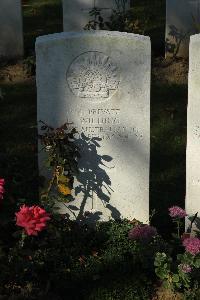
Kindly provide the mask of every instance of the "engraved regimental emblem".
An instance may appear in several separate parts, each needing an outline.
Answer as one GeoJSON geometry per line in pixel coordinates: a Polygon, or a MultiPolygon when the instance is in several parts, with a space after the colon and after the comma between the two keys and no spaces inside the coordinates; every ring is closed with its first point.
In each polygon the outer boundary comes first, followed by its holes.
{"type": "Polygon", "coordinates": [[[89,98],[94,99],[109,98],[115,93],[118,88],[120,80],[119,70],[110,57],[100,52],[92,51],[90,52],[86,52],[82,54],[75,58],[69,67],[67,73],[67,81],[70,89],[72,93],[81,98],[89,98]]]}

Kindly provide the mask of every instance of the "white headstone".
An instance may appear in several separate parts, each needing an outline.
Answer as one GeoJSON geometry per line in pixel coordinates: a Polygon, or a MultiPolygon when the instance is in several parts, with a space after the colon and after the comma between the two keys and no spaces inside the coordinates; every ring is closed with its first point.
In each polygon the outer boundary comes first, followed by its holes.
{"type": "Polygon", "coordinates": [[[23,40],[22,17],[22,13],[21,0],[1,0],[0,3],[0,59],[10,59],[19,57],[23,56],[23,40]]]}
{"type": "Polygon", "coordinates": [[[101,220],[107,220],[111,217],[116,218],[126,218],[131,219],[136,218],[147,223],[149,215],[149,165],[150,143],[150,62],[151,58],[150,41],[148,37],[125,33],[102,31],[87,32],[76,33],[64,33],[51,35],[38,38],[36,44],[38,115],[38,121],[41,120],[54,127],[59,127],[67,121],[73,122],[79,133],[83,133],[88,138],[99,138],[97,147],[93,144],[94,140],[90,141],[93,145],[89,149],[84,137],[77,142],[80,146],[82,158],[79,165],[81,171],[76,190],[78,194],[72,202],[70,207],[76,207],[74,214],[79,217],[87,211],[93,211],[95,219],[98,215],[101,220]],[[89,190],[88,194],[79,192],[87,186],[89,190]],[[87,200],[84,205],[84,196],[87,200]]]}
{"type": "MultiPolygon", "coordinates": [[[[115,9],[116,11],[116,0],[63,0],[63,25],[64,31],[68,32],[69,31],[78,31],[83,30],[85,26],[89,21],[94,19],[94,16],[90,17],[89,12],[93,9],[94,5],[98,8],[101,8],[101,15],[104,19],[104,21],[108,21],[109,18],[112,13],[112,10],[115,9]]],[[[126,8],[127,7],[131,4],[129,4],[130,0],[127,0],[126,8]]],[[[118,3],[122,0],[117,0],[118,3]]]]}
{"type": "Polygon", "coordinates": [[[189,40],[190,36],[196,32],[195,26],[195,22],[200,23],[200,0],[167,0],[166,3],[166,57],[171,57],[180,42],[180,47],[177,56],[180,57],[189,57],[189,40]]]}
{"type": "Polygon", "coordinates": [[[189,215],[199,212],[200,216],[200,34],[191,36],[190,42],[189,71],[189,92],[188,97],[187,132],[187,148],[186,171],[186,209],[189,215]]]}

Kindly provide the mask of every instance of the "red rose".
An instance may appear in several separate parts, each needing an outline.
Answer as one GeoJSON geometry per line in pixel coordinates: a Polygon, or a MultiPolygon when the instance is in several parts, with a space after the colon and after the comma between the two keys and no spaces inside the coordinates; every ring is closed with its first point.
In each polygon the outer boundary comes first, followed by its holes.
{"type": "Polygon", "coordinates": [[[24,204],[21,208],[20,206],[20,211],[15,214],[16,216],[16,225],[23,227],[28,235],[34,235],[34,236],[38,235],[38,232],[43,231],[41,230],[45,229],[47,221],[50,220],[50,215],[42,208],[38,206],[35,206],[29,207],[25,205],[24,204]]]}

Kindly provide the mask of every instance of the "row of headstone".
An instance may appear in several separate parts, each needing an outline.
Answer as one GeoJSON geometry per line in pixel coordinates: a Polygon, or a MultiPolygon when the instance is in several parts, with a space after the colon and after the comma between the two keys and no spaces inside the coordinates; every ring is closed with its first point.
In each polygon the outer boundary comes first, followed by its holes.
{"type": "MultiPolygon", "coordinates": [[[[23,28],[22,7],[21,0],[1,0],[0,7],[0,60],[8,59],[19,58],[23,56],[23,28]]],[[[89,13],[94,7],[101,9],[101,15],[103,18],[104,22],[108,21],[109,17],[112,13],[113,10],[117,8],[117,4],[122,3],[127,7],[128,7],[129,0],[73,0],[63,0],[63,25],[64,31],[78,31],[83,30],[86,25],[90,21],[91,17],[89,13]]],[[[96,18],[93,15],[92,19],[96,18]]]]}
{"type": "MultiPolygon", "coordinates": [[[[190,36],[200,31],[200,0],[166,0],[166,22],[165,45],[165,57],[172,57],[174,56],[186,58],[189,56],[189,42],[190,36]]],[[[73,1],[63,0],[63,27],[65,32],[72,31],[78,31],[82,30],[90,21],[95,19],[94,16],[90,16],[89,13],[94,7],[100,9],[101,14],[105,22],[108,20],[112,13],[112,11],[117,9],[117,4],[125,3],[125,9],[129,9],[133,5],[132,1],[128,0],[75,0],[73,1]]]]}
{"type": "MultiPolygon", "coordinates": [[[[183,57],[188,57],[189,49],[189,37],[197,31],[200,31],[200,0],[166,0],[166,36],[165,40],[166,52],[166,57],[176,56],[183,57]]],[[[23,33],[21,0],[1,0],[0,7],[0,60],[7,58],[23,57],[23,33]]],[[[91,21],[91,19],[95,20],[95,16],[90,16],[89,13],[94,7],[99,8],[105,23],[113,12],[112,11],[117,9],[117,4],[124,3],[127,10],[130,6],[130,0],[75,0],[71,1],[67,0],[63,0],[63,25],[64,31],[78,31],[83,30],[86,25],[91,21]]]]}
{"type": "Polygon", "coordinates": [[[24,56],[23,55],[23,34],[22,15],[22,11],[21,0],[1,0],[0,3],[0,60],[16,58],[24,56]]]}

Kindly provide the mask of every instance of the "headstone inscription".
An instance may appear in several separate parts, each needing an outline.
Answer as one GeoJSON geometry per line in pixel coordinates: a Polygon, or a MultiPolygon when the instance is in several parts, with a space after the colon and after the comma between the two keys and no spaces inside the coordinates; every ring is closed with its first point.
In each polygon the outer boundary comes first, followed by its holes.
{"type": "Polygon", "coordinates": [[[172,57],[175,53],[179,57],[183,57],[187,58],[189,55],[189,39],[192,34],[196,33],[197,28],[200,21],[200,0],[166,0],[166,37],[165,41],[166,51],[166,57],[172,57]]]}
{"type": "Polygon", "coordinates": [[[112,13],[112,10],[116,10],[117,6],[121,2],[125,2],[125,6],[127,7],[129,6],[129,2],[130,0],[125,1],[123,0],[72,0],[74,1],[68,0],[63,0],[63,25],[64,31],[68,32],[69,31],[78,31],[83,30],[86,25],[90,20],[94,19],[94,16],[90,17],[89,12],[95,7],[102,10],[101,11],[101,16],[103,17],[104,21],[108,21],[108,20],[112,13]]]}
{"type": "Polygon", "coordinates": [[[126,218],[131,219],[136,218],[147,223],[149,215],[149,164],[150,142],[150,62],[151,58],[150,41],[148,37],[125,33],[102,31],[88,31],[76,33],[64,33],[51,35],[38,38],[36,44],[37,77],[38,119],[54,127],[59,127],[67,121],[72,123],[79,133],[77,142],[81,150],[81,158],[79,162],[80,173],[75,186],[75,199],[68,207],[64,206],[61,211],[69,213],[72,218],[79,219],[88,212],[92,212],[91,220],[107,220],[111,218],[126,218]]]}
{"type": "Polygon", "coordinates": [[[5,59],[11,59],[23,56],[23,40],[22,17],[22,13],[21,0],[1,0],[0,3],[0,60],[5,59]]]}
{"type": "Polygon", "coordinates": [[[189,215],[193,215],[198,212],[200,215],[200,166],[199,168],[200,160],[199,158],[200,154],[200,83],[200,34],[192,36],[191,35],[190,42],[189,71],[189,79],[188,86],[189,84],[188,97],[187,124],[187,140],[186,163],[186,210],[189,215]]]}

